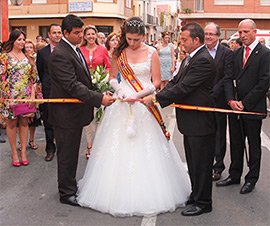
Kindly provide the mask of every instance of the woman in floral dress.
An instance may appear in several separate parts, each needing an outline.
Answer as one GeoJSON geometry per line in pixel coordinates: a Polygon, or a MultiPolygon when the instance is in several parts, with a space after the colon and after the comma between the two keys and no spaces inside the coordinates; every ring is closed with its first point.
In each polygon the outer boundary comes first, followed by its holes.
{"type": "MultiPolygon", "coordinates": [[[[14,29],[10,34],[9,39],[5,44],[4,51],[0,57],[0,72],[1,78],[0,82],[1,88],[1,95],[3,99],[29,99],[42,98],[41,88],[35,88],[35,84],[37,80],[34,57],[24,55],[25,36],[24,32],[18,29],[14,29]]],[[[11,101],[5,100],[0,103],[0,112],[1,116],[0,123],[7,128],[6,129],[8,138],[12,151],[12,162],[15,167],[22,165],[28,165],[29,163],[26,154],[26,148],[28,132],[28,121],[29,117],[33,117],[34,113],[16,116],[14,110],[14,105],[21,104],[25,102],[11,101]],[[19,123],[19,138],[21,145],[21,150],[20,154],[21,160],[21,164],[20,162],[16,147],[16,131],[17,123],[19,123]]],[[[33,102],[29,102],[29,108],[33,107],[36,104],[33,102]]]]}

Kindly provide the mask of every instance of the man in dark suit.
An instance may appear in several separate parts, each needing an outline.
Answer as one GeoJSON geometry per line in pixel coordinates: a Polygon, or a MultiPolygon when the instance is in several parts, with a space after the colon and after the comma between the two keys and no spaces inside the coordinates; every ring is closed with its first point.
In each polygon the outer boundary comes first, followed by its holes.
{"type": "MultiPolygon", "coordinates": [[[[213,107],[214,103],[212,92],[213,84],[216,73],[216,68],[215,63],[204,45],[204,32],[201,26],[196,23],[191,23],[186,25],[182,28],[181,39],[181,44],[189,55],[182,63],[178,73],[167,85],[163,90],[156,95],[145,97],[142,102],[150,107],[156,100],[160,103],[161,107],[165,107],[173,103],[180,104],[213,107]]],[[[176,108],[176,112],[177,124],[180,131],[184,136],[184,144],[192,190],[187,204],[193,204],[192,206],[182,211],[182,215],[187,216],[193,216],[212,211],[212,170],[215,148],[215,133],[216,129],[215,120],[215,116],[213,112],[185,110],[176,108]]]]}
{"type": "Polygon", "coordinates": [[[84,126],[88,125],[93,118],[93,108],[102,105],[108,106],[114,102],[112,96],[99,93],[92,91],[92,86],[91,77],[85,60],[77,45],[81,43],[83,35],[83,21],[77,16],[70,14],[65,17],[62,22],[62,26],[63,38],[55,48],[49,59],[49,72],[51,76],[51,89],[50,98],[76,98],[84,102],[82,103],[55,103],[49,105],[49,123],[53,125],[57,148],[58,176],[58,187],[60,195],[60,202],[66,204],[77,205],[76,195],[77,189],[76,174],[82,129],[84,126]]]}
{"type": "MultiPolygon", "coordinates": [[[[49,98],[51,87],[51,77],[49,73],[48,66],[49,55],[52,53],[55,47],[60,41],[62,37],[61,26],[58,24],[52,24],[49,26],[49,30],[48,35],[50,39],[50,44],[39,50],[37,54],[37,61],[36,61],[38,73],[42,84],[42,90],[43,96],[45,99],[49,98]]],[[[40,106],[41,107],[42,117],[44,123],[45,131],[46,145],[46,149],[45,149],[47,154],[45,158],[45,161],[51,161],[53,160],[56,149],[54,142],[54,138],[53,127],[49,124],[48,119],[48,103],[45,103],[40,106]]]]}
{"type": "MultiPolygon", "coordinates": [[[[244,46],[234,51],[233,56],[234,65],[233,69],[234,75],[226,78],[225,87],[225,92],[228,103],[233,110],[266,113],[266,93],[269,87],[270,61],[270,50],[259,43],[256,39],[256,25],[253,20],[245,19],[239,23],[238,30],[240,38],[244,46]]],[[[241,115],[231,114],[229,116],[230,136],[231,162],[229,172],[229,177],[222,181],[220,181],[215,185],[220,186],[227,186],[233,184],[239,184],[243,169],[243,161],[245,142],[245,138],[247,137],[249,145],[249,162],[248,160],[249,171],[245,177],[245,182],[240,191],[241,194],[245,194],[250,192],[254,189],[255,185],[259,178],[261,155],[261,137],[260,137],[262,121],[267,115],[241,115]]]]}
{"type": "MultiPolygon", "coordinates": [[[[226,101],[224,89],[224,77],[232,74],[232,68],[233,64],[232,59],[232,53],[231,49],[219,44],[219,40],[221,33],[220,27],[214,23],[208,23],[204,30],[205,34],[205,44],[210,54],[214,59],[216,64],[217,72],[214,82],[213,95],[214,95],[215,105],[217,108],[230,109],[226,101]]],[[[213,174],[212,179],[215,181],[220,179],[221,175],[225,168],[224,161],[226,150],[226,140],[227,118],[227,113],[216,113],[217,124],[216,139],[215,157],[216,161],[213,167],[213,174]]]]}

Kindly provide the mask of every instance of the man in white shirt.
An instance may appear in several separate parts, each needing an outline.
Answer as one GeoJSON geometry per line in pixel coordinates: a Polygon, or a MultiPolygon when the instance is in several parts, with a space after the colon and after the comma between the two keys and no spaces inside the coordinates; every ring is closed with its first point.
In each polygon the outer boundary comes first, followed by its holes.
{"type": "MultiPolygon", "coordinates": [[[[215,102],[215,107],[229,109],[226,101],[224,89],[224,77],[232,74],[232,50],[224,46],[219,44],[219,41],[221,33],[220,27],[214,23],[208,23],[204,30],[205,32],[205,44],[208,51],[215,61],[217,69],[217,73],[214,81],[213,94],[215,102]]],[[[221,175],[225,168],[224,161],[226,150],[226,140],[227,118],[227,113],[216,113],[217,124],[216,139],[215,158],[216,162],[213,166],[213,175],[212,177],[213,181],[219,180],[221,177],[221,175]]]]}
{"type": "Polygon", "coordinates": [[[93,118],[93,108],[101,105],[108,106],[115,101],[110,95],[103,95],[92,90],[92,84],[90,72],[85,66],[86,62],[78,47],[82,40],[83,36],[83,21],[75,15],[70,14],[65,17],[62,22],[62,31],[64,36],[51,54],[49,60],[49,72],[51,76],[51,87],[50,98],[76,98],[84,103],[54,103],[49,105],[49,122],[53,127],[57,148],[58,178],[58,186],[60,197],[60,202],[64,204],[74,205],[78,205],[76,198],[77,189],[76,174],[82,132],[82,128],[90,123],[93,118]]]}

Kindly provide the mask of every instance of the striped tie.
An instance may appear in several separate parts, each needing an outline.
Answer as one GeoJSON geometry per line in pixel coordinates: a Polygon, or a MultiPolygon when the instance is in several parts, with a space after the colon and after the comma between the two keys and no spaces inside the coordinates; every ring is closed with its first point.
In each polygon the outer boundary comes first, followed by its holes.
{"type": "Polygon", "coordinates": [[[87,66],[81,52],[79,48],[77,47],[76,46],[76,50],[78,54],[80,60],[83,64],[85,71],[88,72],[87,66]]]}
{"type": "Polygon", "coordinates": [[[188,55],[185,60],[184,65],[185,68],[188,64],[191,58],[190,55],[188,55]]]}
{"type": "Polygon", "coordinates": [[[247,45],[247,47],[245,47],[246,52],[244,58],[243,65],[243,69],[248,59],[250,53],[250,49],[247,45]]]}

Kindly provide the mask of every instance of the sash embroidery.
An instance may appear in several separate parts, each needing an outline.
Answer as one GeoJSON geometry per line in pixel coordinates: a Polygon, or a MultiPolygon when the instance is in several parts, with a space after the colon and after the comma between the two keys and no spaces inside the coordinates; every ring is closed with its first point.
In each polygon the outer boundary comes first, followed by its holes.
{"type": "MultiPolygon", "coordinates": [[[[118,57],[117,62],[120,72],[125,80],[128,82],[135,91],[136,92],[143,90],[143,86],[140,81],[136,78],[132,69],[129,65],[124,51],[122,51],[121,55],[118,57]]],[[[153,115],[159,124],[165,136],[169,141],[170,138],[170,133],[167,131],[161,115],[159,109],[155,106],[153,107],[147,107],[153,115]]]]}

